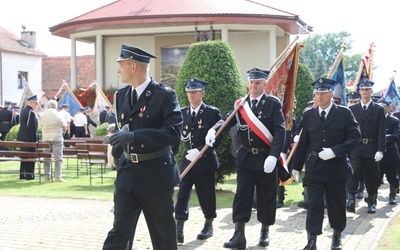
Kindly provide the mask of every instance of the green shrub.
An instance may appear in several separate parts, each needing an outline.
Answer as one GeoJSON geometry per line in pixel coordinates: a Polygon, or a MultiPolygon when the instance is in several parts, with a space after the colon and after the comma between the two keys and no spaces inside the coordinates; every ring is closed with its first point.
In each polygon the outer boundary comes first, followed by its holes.
{"type": "MultiPolygon", "coordinates": [[[[221,41],[208,41],[195,43],[190,46],[184,62],[178,73],[178,81],[176,86],[176,90],[181,107],[187,106],[189,103],[185,89],[185,83],[193,77],[201,79],[207,82],[206,93],[203,99],[205,103],[219,108],[223,117],[230,111],[232,111],[235,100],[246,94],[246,87],[242,82],[238,67],[237,67],[234,54],[228,43],[221,41]]],[[[224,137],[223,141],[217,149],[220,165],[220,167],[217,172],[217,182],[223,182],[224,177],[234,172],[235,168],[234,158],[230,155],[231,140],[228,132],[224,137]]],[[[180,163],[183,151],[183,143],[181,143],[179,152],[176,157],[180,163]]]]}
{"type": "Polygon", "coordinates": [[[97,127],[97,128],[95,132],[95,136],[106,136],[108,133],[107,129],[108,127],[108,123],[106,122],[98,126],[97,127]]]}

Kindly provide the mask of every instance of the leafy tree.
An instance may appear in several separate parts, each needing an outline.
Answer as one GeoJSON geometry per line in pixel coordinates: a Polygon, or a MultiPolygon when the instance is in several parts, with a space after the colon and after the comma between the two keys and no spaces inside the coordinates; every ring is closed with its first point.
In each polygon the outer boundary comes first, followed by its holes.
{"type": "Polygon", "coordinates": [[[300,58],[300,62],[307,65],[315,79],[323,75],[327,75],[337,56],[341,48],[342,42],[347,42],[344,52],[346,76],[347,79],[354,79],[357,73],[360,64],[361,54],[348,55],[352,48],[352,42],[350,39],[350,33],[346,32],[341,32],[339,33],[334,33],[318,34],[312,35],[301,41],[304,45],[304,47],[301,51],[300,58]]]}
{"type": "MultiPolygon", "coordinates": [[[[176,90],[181,107],[189,105],[184,85],[190,79],[194,77],[204,80],[208,83],[203,101],[208,104],[219,108],[223,116],[233,109],[233,105],[236,99],[245,95],[246,91],[245,85],[242,82],[238,67],[237,67],[234,54],[227,42],[220,41],[210,41],[194,43],[189,48],[184,62],[178,73],[178,79],[175,91],[176,90]]],[[[229,132],[228,135],[224,135],[223,143],[216,149],[219,157],[220,167],[217,172],[217,182],[223,182],[224,176],[233,173],[235,168],[234,159],[230,153],[231,142],[229,132]]],[[[177,161],[180,163],[184,149],[181,142],[179,153],[177,155],[177,161]]]]}
{"type": "Polygon", "coordinates": [[[299,62],[298,69],[298,73],[296,81],[295,94],[297,102],[297,105],[295,111],[296,117],[297,117],[299,121],[302,117],[303,111],[306,107],[307,103],[313,99],[313,88],[311,84],[312,83],[314,82],[314,78],[311,72],[307,66],[307,65],[300,63],[299,62]]]}

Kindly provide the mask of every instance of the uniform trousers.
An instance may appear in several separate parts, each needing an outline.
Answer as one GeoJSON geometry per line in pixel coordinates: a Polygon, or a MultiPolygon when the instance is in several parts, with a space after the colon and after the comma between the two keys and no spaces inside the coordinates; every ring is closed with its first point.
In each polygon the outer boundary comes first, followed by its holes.
{"type": "Polygon", "coordinates": [[[76,125],[75,130],[75,137],[86,137],[85,132],[85,131],[84,127],[77,127],[76,125]]]}
{"type": "Polygon", "coordinates": [[[181,181],[179,185],[179,190],[177,196],[177,202],[175,208],[175,219],[187,220],[189,216],[189,202],[193,185],[194,185],[201,209],[206,219],[212,219],[216,217],[216,199],[215,184],[216,180],[214,171],[200,174],[193,173],[193,171],[189,171],[181,181]]]}
{"type": "Polygon", "coordinates": [[[349,181],[347,185],[347,189],[348,193],[353,194],[357,194],[359,187],[360,175],[362,174],[364,177],[365,186],[368,194],[371,195],[376,195],[380,181],[379,176],[379,167],[378,162],[374,161],[374,157],[362,157],[354,154],[350,154],[349,157],[353,170],[353,174],[349,181]]]}
{"type": "Polygon", "coordinates": [[[339,232],[343,231],[346,225],[346,180],[330,182],[321,182],[308,179],[307,182],[309,197],[306,222],[306,230],[311,234],[318,235],[322,234],[322,228],[324,216],[324,193],[326,198],[328,217],[331,228],[339,232]]]}
{"type": "Polygon", "coordinates": [[[384,173],[386,176],[386,178],[390,185],[391,186],[395,188],[399,188],[399,180],[397,176],[397,172],[398,164],[397,162],[392,162],[384,163],[380,162],[379,164],[380,172],[380,179],[382,180],[384,173]]]}
{"type": "Polygon", "coordinates": [[[137,195],[120,191],[116,189],[114,193],[114,220],[113,227],[109,232],[103,246],[103,250],[128,250],[132,249],[135,232],[139,217],[142,211],[144,215],[151,238],[152,244],[154,250],[177,250],[176,224],[173,218],[174,206],[172,197],[174,191],[172,187],[171,189],[161,192],[141,195],[137,195]],[[168,204],[165,206],[160,206],[160,204],[168,204]]]}
{"type": "Polygon", "coordinates": [[[277,169],[275,168],[273,172],[268,174],[261,170],[256,170],[239,167],[236,169],[237,175],[237,187],[235,197],[234,197],[232,218],[234,223],[241,221],[249,222],[250,221],[253,202],[253,198],[254,188],[256,188],[257,198],[257,218],[262,224],[269,225],[275,224],[276,208],[277,176],[277,169]]]}
{"type": "MultiPolygon", "coordinates": [[[[20,179],[32,180],[35,179],[34,170],[35,172],[35,162],[20,162],[20,179]]],[[[35,148],[21,148],[21,151],[34,152],[35,150],[35,148]]]]}

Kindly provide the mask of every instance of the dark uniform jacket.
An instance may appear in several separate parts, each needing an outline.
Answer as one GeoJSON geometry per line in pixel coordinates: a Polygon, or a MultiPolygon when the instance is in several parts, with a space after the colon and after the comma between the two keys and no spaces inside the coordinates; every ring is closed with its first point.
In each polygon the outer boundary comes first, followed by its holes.
{"type": "Polygon", "coordinates": [[[106,110],[102,110],[99,114],[99,123],[101,124],[107,122],[107,112],[106,110]]]}
{"type": "MultiPolygon", "coordinates": [[[[238,134],[241,147],[238,152],[236,160],[237,167],[239,167],[257,170],[263,170],[265,158],[270,155],[274,156],[278,159],[282,150],[285,138],[285,123],[282,112],[282,103],[275,97],[263,94],[255,110],[256,116],[265,126],[269,131],[273,137],[272,147],[270,147],[251,130],[239,112],[236,115],[236,120],[234,117],[225,128],[228,129],[238,123],[238,134]],[[255,155],[248,151],[251,148],[264,148],[267,150],[255,155]]],[[[222,125],[223,121],[219,121],[214,127],[216,131],[222,125]]]]}
{"type": "Polygon", "coordinates": [[[20,115],[20,127],[18,132],[17,139],[19,141],[31,142],[35,142],[38,141],[38,123],[36,114],[32,108],[28,105],[22,109],[20,115]]]}
{"type": "Polygon", "coordinates": [[[385,124],[384,108],[381,106],[373,102],[371,102],[365,114],[361,105],[361,103],[353,105],[349,107],[353,114],[359,124],[361,133],[361,139],[359,142],[357,147],[351,152],[357,156],[366,157],[374,157],[376,152],[380,151],[384,153],[386,148],[386,144],[385,133],[386,133],[385,124]]]}
{"type": "Polygon", "coordinates": [[[400,156],[398,151],[397,142],[399,140],[400,136],[400,120],[392,115],[388,114],[386,117],[386,152],[384,152],[384,156],[380,162],[381,163],[388,163],[397,162],[400,160],[400,156]]]}
{"type": "MultiPolygon", "coordinates": [[[[215,107],[202,103],[197,115],[192,123],[189,105],[183,108],[182,107],[183,123],[182,140],[184,141],[185,151],[183,154],[181,166],[182,173],[191,162],[186,159],[185,156],[190,149],[197,148],[200,152],[205,145],[205,138],[209,129],[222,118],[219,110],[215,107]]],[[[208,148],[200,159],[196,163],[190,171],[195,174],[210,172],[214,172],[219,166],[218,158],[215,149],[222,141],[223,136],[219,136],[213,146],[208,148]]]]}
{"type": "Polygon", "coordinates": [[[351,152],[357,145],[360,139],[360,132],[358,124],[350,110],[346,107],[340,106],[333,104],[323,125],[319,113],[318,107],[310,109],[304,112],[301,123],[302,131],[297,148],[292,159],[293,165],[293,169],[301,171],[306,160],[306,176],[307,180],[314,180],[324,182],[339,181],[344,180],[352,174],[351,168],[347,163],[347,154],[351,152]],[[337,157],[325,161],[319,158],[318,154],[323,148],[331,148],[337,157]]]}
{"type": "Polygon", "coordinates": [[[13,116],[13,112],[10,110],[6,108],[4,108],[0,110],[0,133],[6,132],[7,133],[8,133],[12,126],[13,116]]]}
{"type": "MultiPolygon", "coordinates": [[[[129,131],[134,131],[134,142],[123,146],[124,151],[128,153],[147,154],[156,152],[171,146],[180,142],[180,138],[182,129],[182,116],[176,93],[169,87],[151,80],[149,84],[142,94],[133,108],[131,108],[131,97],[132,87],[127,85],[119,89],[115,94],[115,101],[117,124],[120,130],[125,126],[129,126],[129,131]]],[[[125,158],[124,154],[120,157],[119,162],[117,176],[115,183],[116,188],[125,192],[132,192],[135,194],[148,194],[166,190],[176,186],[179,182],[179,174],[176,162],[172,151],[168,154],[166,154],[152,160],[142,161],[135,163],[125,158]]]]}

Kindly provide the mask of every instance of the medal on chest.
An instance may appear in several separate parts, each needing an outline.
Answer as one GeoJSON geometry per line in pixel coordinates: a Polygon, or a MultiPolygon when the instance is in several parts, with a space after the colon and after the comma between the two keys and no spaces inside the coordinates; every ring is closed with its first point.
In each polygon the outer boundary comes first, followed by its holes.
{"type": "Polygon", "coordinates": [[[138,118],[142,118],[144,114],[143,114],[146,109],[146,106],[142,106],[144,107],[140,108],[140,112],[138,116],[140,117],[138,118]]]}

